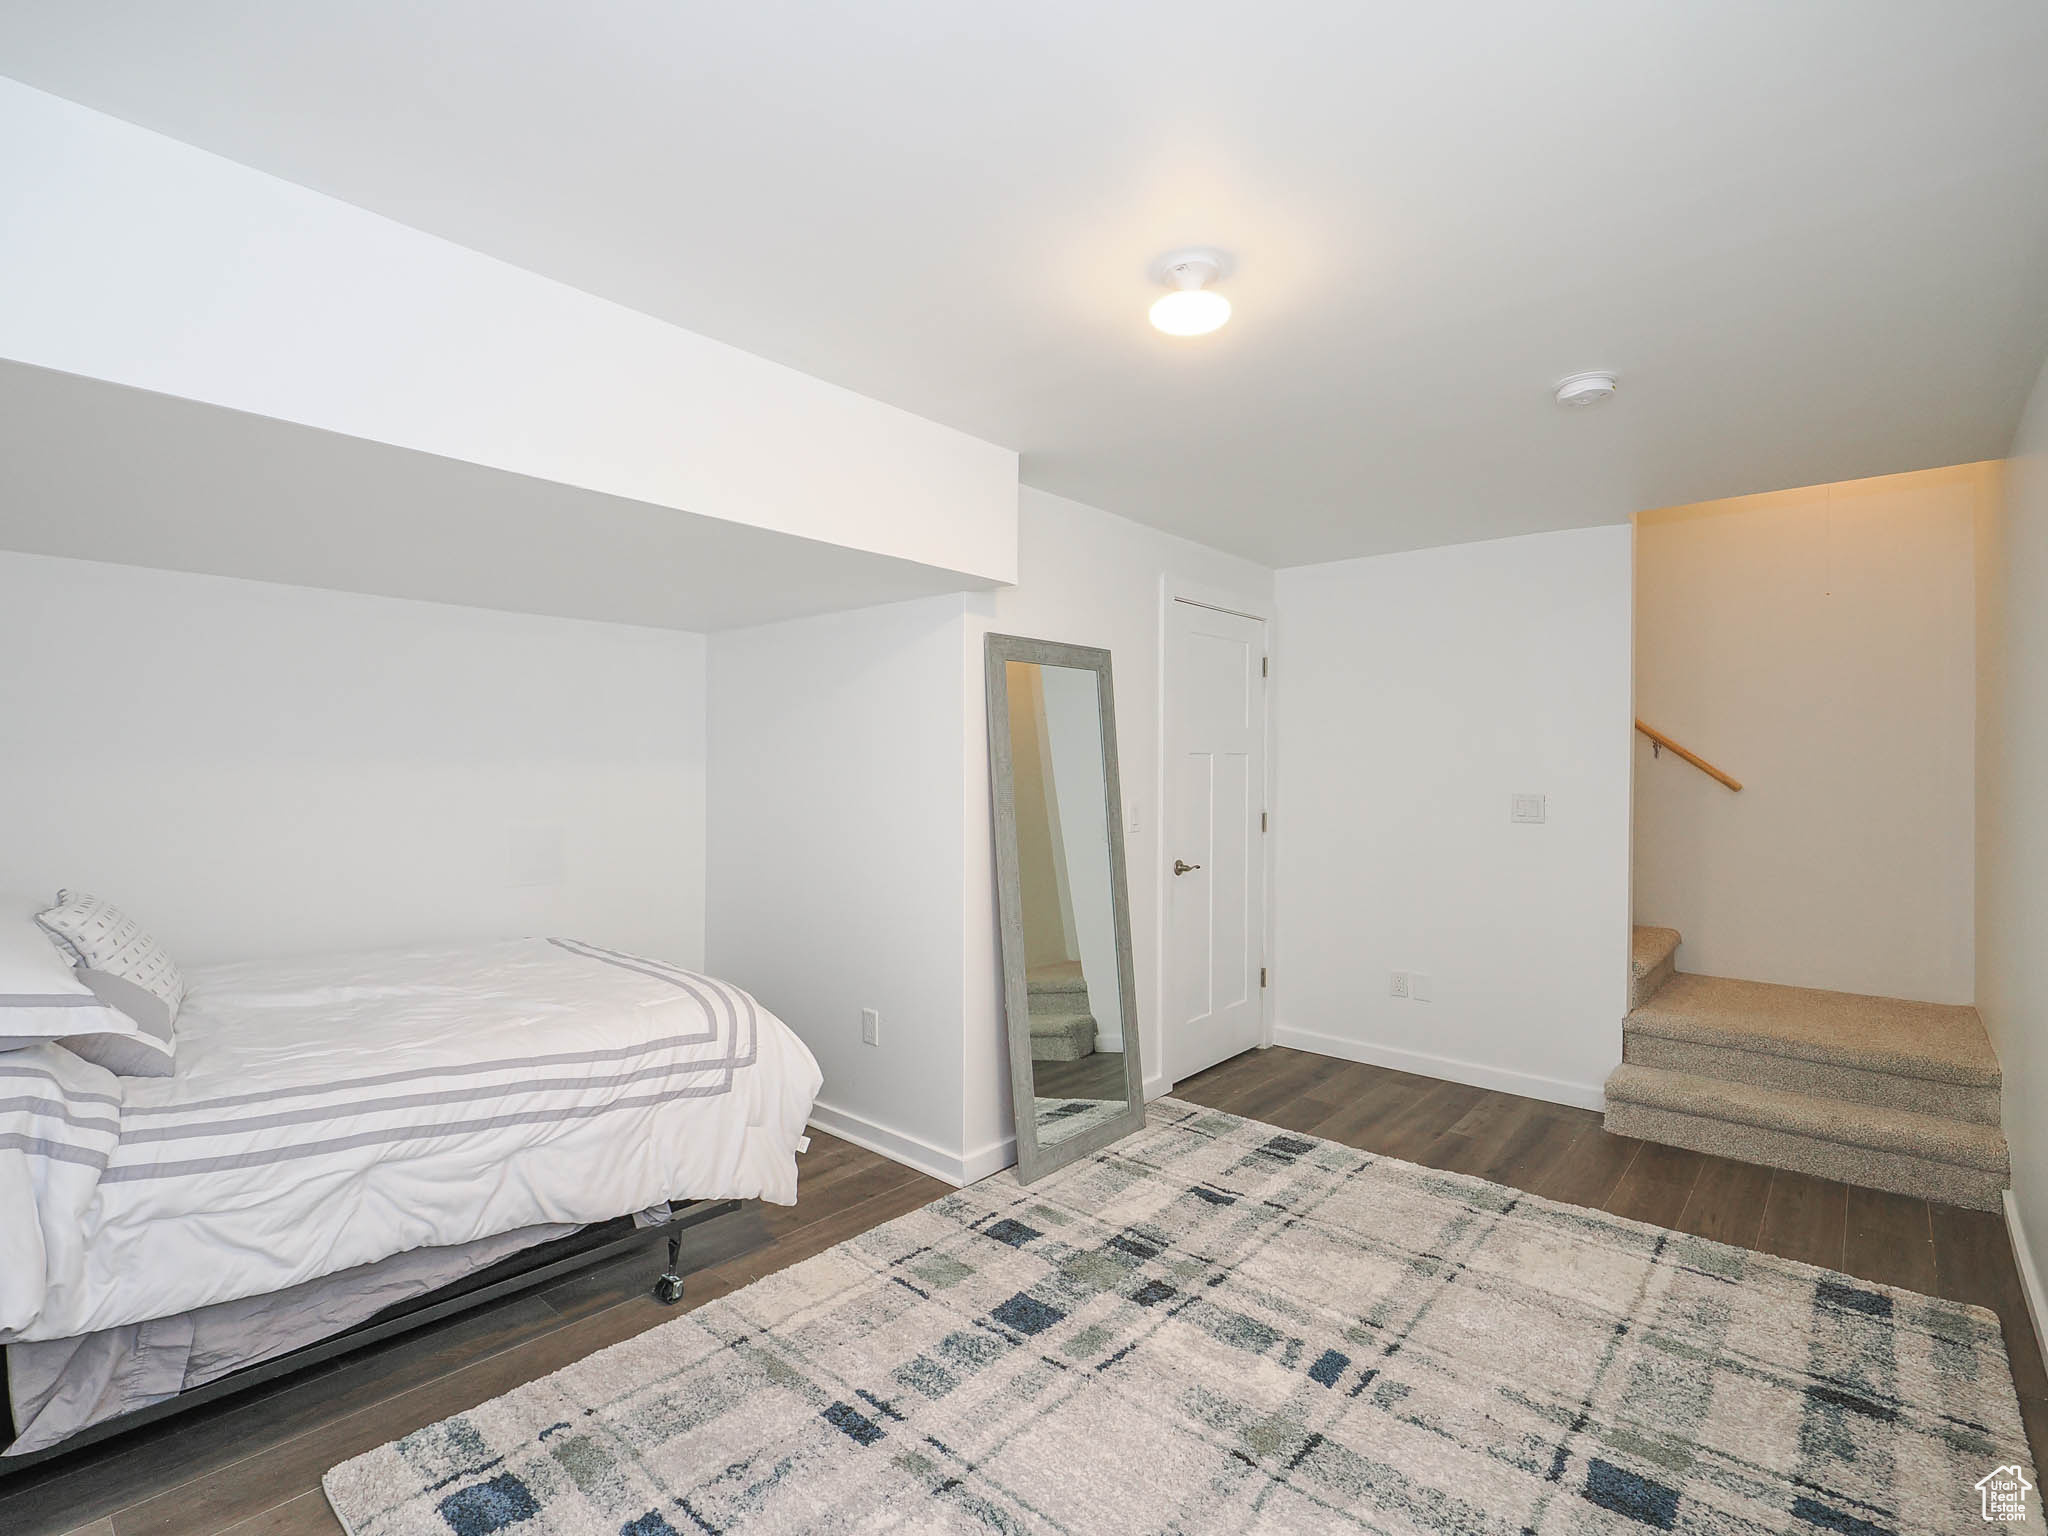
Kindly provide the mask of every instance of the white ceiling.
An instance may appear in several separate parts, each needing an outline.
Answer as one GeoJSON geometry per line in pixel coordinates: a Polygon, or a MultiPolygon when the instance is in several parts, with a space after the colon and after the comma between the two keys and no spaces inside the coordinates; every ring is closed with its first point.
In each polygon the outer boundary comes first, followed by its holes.
{"type": "Polygon", "coordinates": [[[920,564],[74,375],[0,360],[0,549],[499,609],[694,631],[717,630],[961,590],[967,577],[920,564]]]}
{"type": "Polygon", "coordinates": [[[1026,481],[1277,565],[1612,520],[1649,506],[2002,455],[2048,340],[2048,10],[2039,0],[1572,0],[1474,0],[1454,6],[1047,0],[1028,5],[518,0],[249,5],[242,0],[17,0],[0,11],[0,72],[1021,450],[1026,481]],[[1216,244],[1236,256],[1234,323],[1211,339],[1175,342],[1145,324],[1153,259],[1186,244],[1216,244]],[[1549,404],[1552,380],[1594,366],[1621,373],[1619,397],[1583,414],[1549,404]]]}

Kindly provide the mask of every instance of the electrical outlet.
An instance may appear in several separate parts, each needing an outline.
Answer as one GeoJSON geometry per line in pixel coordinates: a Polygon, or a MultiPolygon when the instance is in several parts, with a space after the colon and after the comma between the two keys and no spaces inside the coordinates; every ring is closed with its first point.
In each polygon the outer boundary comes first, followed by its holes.
{"type": "Polygon", "coordinates": [[[879,1015],[877,1010],[871,1008],[861,1009],[861,1040],[864,1045],[879,1046],[879,1015]]]}
{"type": "Polygon", "coordinates": [[[1427,973],[1408,972],[1409,994],[1410,1000],[1427,1002],[1431,1000],[1431,978],[1427,973]]]}
{"type": "Polygon", "coordinates": [[[1391,998],[1408,998],[1410,994],[1410,978],[1408,973],[1403,971],[1391,971],[1389,974],[1388,993],[1391,998]]]}

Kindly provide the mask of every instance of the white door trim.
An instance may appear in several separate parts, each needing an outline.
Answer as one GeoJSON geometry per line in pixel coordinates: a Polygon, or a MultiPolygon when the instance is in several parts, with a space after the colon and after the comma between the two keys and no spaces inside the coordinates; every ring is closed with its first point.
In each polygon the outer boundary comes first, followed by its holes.
{"type": "MultiPolygon", "coordinates": [[[[1174,602],[1194,604],[1258,621],[1262,626],[1265,656],[1275,659],[1274,601],[1167,572],[1160,577],[1156,647],[1159,658],[1155,754],[1157,767],[1151,796],[1153,832],[1163,838],[1166,823],[1171,652],[1169,618],[1174,602]]],[[[1159,999],[1159,1026],[1152,1056],[1156,1076],[1148,1077],[1144,1091],[1149,1099],[1171,1091],[1173,1085],[1166,1068],[1165,1016],[1168,1008],[1168,942],[1169,876],[1162,858],[1152,858],[1154,894],[1154,996],[1159,999]]],[[[1273,838],[1269,833],[1262,841],[1259,875],[1262,904],[1262,949],[1269,962],[1273,949],[1274,902],[1272,898],[1273,838]]],[[[1275,809],[1277,759],[1272,705],[1273,683],[1269,675],[1261,700],[1266,753],[1265,800],[1269,813],[1275,809]]],[[[1273,986],[1260,990],[1260,1048],[1273,1044],[1273,986]]]]}

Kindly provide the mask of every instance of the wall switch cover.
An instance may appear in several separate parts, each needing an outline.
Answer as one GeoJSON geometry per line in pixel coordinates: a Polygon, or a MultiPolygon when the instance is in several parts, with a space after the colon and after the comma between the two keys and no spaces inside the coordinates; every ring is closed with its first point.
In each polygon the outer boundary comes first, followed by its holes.
{"type": "Polygon", "coordinates": [[[863,1044],[871,1046],[879,1046],[879,1017],[877,1009],[861,1009],[861,1039],[863,1044]]]}
{"type": "Polygon", "coordinates": [[[1137,834],[1141,829],[1140,809],[1137,801],[1133,800],[1125,803],[1125,831],[1127,835],[1137,834]]]}
{"type": "Polygon", "coordinates": [[[1431,999],[1431,977],[1426,973],[1408,972],[1409,994],[1411,1000],[1427,1002],[1431,999]]]}
{"type": "Polygon", "coordinates": [[[1547,798],[1544,794],[1516,793],[1511,796],[1511,822],[1518,824],[1543,824],[1547,817],[1547,798]]]}

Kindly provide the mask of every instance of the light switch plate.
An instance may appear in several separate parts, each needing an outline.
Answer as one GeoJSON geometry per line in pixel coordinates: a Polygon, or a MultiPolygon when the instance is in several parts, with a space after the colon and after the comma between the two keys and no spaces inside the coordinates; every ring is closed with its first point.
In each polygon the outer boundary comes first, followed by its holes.
{"type": "Polygon", "coordinates": [[[1141,822],[1139,804],[1133,800],[1125,803],[1125,831],[1127,835],[1136,834],[1141,830],[1141,822]]]}
{"type": "Polygon", "coordinates": [[[1409,992],[1412,1001],[1431,1001],[1431,977],[1426,973],[1408,972],[1409,992]]]}
{"type": "Polygon", "coordinates": [[[1526,793],[1516,793],[1511,796],[1511,821],[1516,824],[1543,824],[1547,818],[1547,798],[1544,794],[1526,793]]]}
{"type": "Polygon", "coordinates": [[[879,1046],[879,1017],[877,1009],[865,1008],[861,1010],[861,1040],[864,1045],[879,1046]]]}

